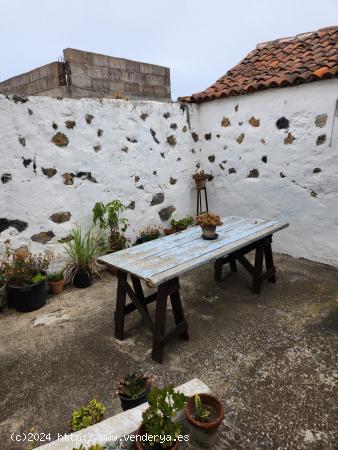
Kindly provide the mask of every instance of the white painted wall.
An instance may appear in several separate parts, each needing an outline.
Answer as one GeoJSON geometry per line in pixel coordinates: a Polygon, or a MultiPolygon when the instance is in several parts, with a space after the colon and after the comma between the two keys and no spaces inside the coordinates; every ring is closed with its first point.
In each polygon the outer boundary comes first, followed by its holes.
{"type": "Polygon", "coordinates": [[[338,93],[338,80],[329,80],[280,89],[273,89],[245,96],[233,97],[204,103],[199,106],[199,117],[202,128],[199,134],[212,133],[212,140],[203,140],[202,152],[204,157],[202,167],[214,175],[214,180],[208,187],[212,210],[222,215],[232,214],[253,217],[287,219],[290,223],[290,227],[275,236],[275,249],[288,254],[338,266],[338,117],[335,118],[333,138],[331,146],[329,144],[338,93]],[[275,124],[282,115],[290,120],[289,130],[279,130],[275,124]],[[325,127],[320,128],[315,125],[315,117],[320,114],[327,114],[328,118],[325,127]],[[286,146],[283,141],[290,131],[295,138],[292,144],[286,146]],[[253,116],[260,120],[260,126],[255,128],[247,122],[253,116]],[[258,169],[260,178],[246,178],[251,169],[258,169]],[[326,134],[326,141],[321,145],[316,145],[317,136],[326,134]],[[231,126],[224,128],[221,123],[224,116],[229,118],[231,126]],[[245,134],[243,142],[239,145],[236,140],[241,133],[245,134]],[[228,168],[235,168],[238,173],[229,175],[228,168]],[[215,162],[211,163],[207,158],[211,155],[215,155],[215,162]],[[314,168],[321,168],[321,173],[313,174],[314,168]],[[262,156],[267,156],[267,163],[262,162],[262,156]],[[318,197],[310,196],[313,190],[318,197]],[[286,178],[279,177],[282,171],[286,178]],[[238,112],[234,111],[238,104],[238,112]],[[264,145],[260,139],[266,140],[264,145]]]}
{"type": "Polygon", "coordinates": [[[290,221],[290,228],[276,235],[275,250],[338,266],[338,116],[335,122],[332,145],[329,146],[336,101],[338,97],[338,80],[327,80],[293,87],[269,90],[245,96],[235,97],[189,106],[191,127],[200,137],[195,143],[189,130],[181,131],[188,121],[179,104],[148,102],[129,102],[117,100],[60,100],[42,97],[31,97],[27,103],[21,104],[0,96],[0,175],[10,173],[13,179],[7,183],[0,182],[0,218],[19,219],[28,222],[28,228],[20,233],[12,227],[1,233],[0,245],[9,236],[15,248],[28,243],[33,251],[42,251],[46,246],[31,241],[31,236],[42,231],[52,231],[57,239],[67,236],[75,223],[87,226],[91,223],[91,209],[96,201],[109,201],[117,197],[126,204],[135,201],[135,209],[125,212],[131,224],[127,235],[133,240],[140,229],[151,224],[167,225],[160,220],[158,213],[162,208],[173,205],[176,209],[173,217],[178,218],[195,213],[196,197],[192,176],[198,164],[215,177],[207,186],[211,209],[221,215],[237,215],[265,218],[279,218],[290,221]],[[97,182],[75,178],[72,186],[64,185],[62,173],[90,172],[97,182]],[[59,148],[50,141],[56,131],[64,132],[70,140],[67,147],[59,148]],[[60,211],[68,211],[72,214],[70,222],[56,224],[49,219],[50,215],[60,211]],[[279,130],[274,123],[283,116],[290,120],[289,130],[279,130]],[[166,200],[160,205],[150,206],[153,194],[163,192],[166,200]],[[322,129],[315,125],[315,116],[326,113],[329,119],[322,129]],[[41,167],[55,167],[58,173],[50,179],[41,173],[41,167]],[[25,168],[22,158],[35,158],[37,167],[34,174],[33,163],[25,168]],[[65,127],[65,120],[76,120],[76,126],[72,131],[65,127]],[[260,121],[260,127],[252,127],[247,121],[253,116],[260,121]],[[290,131],[295,138],[291,145],[284,144],[284,139],[290,131]],[[252,168],[259,171],[259,178],[246,178],[252,168]],[[324,133],[327,140],[321,145],[316,145],[316,138],[324,133]],[[166,138],[173,134],[177,142],[175,146],[168,145],[166,138]],[[221,127],[222,118],[227,116],[232,124],[228,127],[221,127]],[[155,143],[150,133],[150,127],[155,131],[160,144],[155,143]],[[91,125],[85,122],[85,114],[93,114],[91,125]],[[236,140],[242,132],[245,137],[240,145],[236,140]],[[25,136],[26,146],[22,146],[17,139],[25,136]],[[93,148],[97,143],[103,147],[98,153],[93,148]],[[139,117],[142,113],[150,114],[144,121],[139,117]],[[170,184],[170,176],[177,179],[176,185],[170,184]],[[236,168],[236,174],[229,175],[229,168],[236,168]],[[103,136],[97,137],[97,129],[103,129],[103,136]],[[59,125],[57,131],[52,128],[53,121],[59,125]],[[172,123],[177,123],[177,130],[169,128],[172,123]],[[127,142],[127,137],[138,140],[134,143],[127,142]],[[211,140],[204,139],[206,133],[211,133],[211,140]],[[321,173],[313,173],[314,168],[321,168],[321,173]],[[162,115],[167,112],[171,115],[166,120],[162,115]],[[262,156],[267,156],[267,164],[262,161],[262,156]],[[121,151],[127,145],[128,152],[121,151]]]}
{"type": "MultiPolygon", "coordinates": [[[[173,205],[176,209],[172,217],[178,218],[193,212],[196,193],[192,176],[195,156],[190,151],[192,143],[191,132],[181,130],[186,124],[186,117],[179,104],[152,102],[135,102],[116,100],[60,100],[43,97],[31,97],[28,102],[21,104],[0,96],[0,151],[1,155],[0,174],[9,173],[13,179],[5,184],[0,181],[0,218],[19,219],[28,222],[28,228],[20,233],[12,227],[1,233],[1,243],[9,237],[15,248],[28,243],[33,251],[41,251],[54,246],[49,243],[45,246],[31,241],[31,236],[42,231],[52,231],[55,235],[54,240],[67,236],[74,224],[90,226],[92,218],[91,211],[96,201],[106,202],[117,198],[127,205],[134,200],[136,209],[126,211],[125,215],[130,221],[128,235],[133,241],[139,230],[148,225],[165,225],[157,214],[162,208],[173,205]],[[91,172],[97,183],[76,178],[73,185],[64,185],[62,174],[69,172],[75,173],[80,172],[91,172]],[[49,219],[52,213],[68,210],[72,215],[70,221],[57,225],[49,219]],[[58,147],[50,141],[59,130],[69,138],[69,144],[65,147],[58,147]],[[165,197],[163,204],[150,206],[153,195],[160,192],[164,193],[165,197]],[[41,172],[42,168],[56,167],[58,173],[50,179],[41,172]],[[22,158],[35,158],[37,167],[34,174],[33,163],[24,168],[22,158]],[[76,120],[75,129],[66,129],[65,120],[76,120]],[[177,144],[173,147],[166,142],[169,135],[175,135],[177,144]],[[91,124],[87,124],[85,118],[86,113],[94,116],[91,124]],[[150,132],[152,127],[160,144],[155,142],[150,132]],[[17,140],[20,136],[26,139],[26,147],[17,140]],[[97,143],[103,147],[98,153],[93,148],[97,143]],[[96,136],[98,128],[104,130],[101,137],[96,136]],[[149,114],[145,121],[139,117],[143,113],[149,114]],[[176,185],[170,184],[170,177],[177,179],[176,185]],[[177,130],[169,128],[172,123],[177,123],[177,130]],[[56,131],[52,127],[53,122],[59,125],[56,131]],[[136,139],[136,143],[128,142],[127,138],[136,139]],[[164,112],[171,115],[167,119],[163,117],[164,112]],[[128,146],[127,154],[121,149],[128,146]],[[28,112],[28,108],[33,112],[32,116],[28,112]]],[[[191,120],[195,119],[192,112],[191,120]]]]}

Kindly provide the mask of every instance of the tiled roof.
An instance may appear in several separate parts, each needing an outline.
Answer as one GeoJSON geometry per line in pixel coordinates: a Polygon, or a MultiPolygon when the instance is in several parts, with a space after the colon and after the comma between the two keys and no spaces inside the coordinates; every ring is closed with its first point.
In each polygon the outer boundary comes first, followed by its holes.
{"type": "Polygon", "coordinates": [[[317,31],[301,34],[294,37],[284,38],[258,44],[256,48],[251,52],[237,65],[230,70],[213,84],[205,90],[187,97],[179,97],[179,101],[199,103],[224,97],[240,95],[271,88],[291,86],[323,79],[338,77],[338,25],[321,29],[317,31]]]}

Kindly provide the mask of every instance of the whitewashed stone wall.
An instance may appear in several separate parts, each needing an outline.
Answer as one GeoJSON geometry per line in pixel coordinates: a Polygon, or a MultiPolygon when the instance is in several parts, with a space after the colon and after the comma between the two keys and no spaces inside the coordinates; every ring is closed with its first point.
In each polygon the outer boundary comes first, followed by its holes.
{"type": "Polygon", "coordinates": [[[0,216],[1,244],[9,237],[14,247],[28,244],[33,251],[56,248],[55,242],[68,236],[73,225],[77,224],[87,227],[91,225],[92,215],[91,211],[96,201],[106,202],[117,198],[130,207],[124,215],[130,220],[128,235],[132,242],[140,230],[148,225],[167,225],[170,220],[161,220],[159,213],[168,212],[165,208],[175,208],[171,218],[178,218],[193,212],[195,207],[195,191],[192,175],[197,157],[191,151],[193,140],[186,121],[186,114],[179,104],[152,102],[134,102],[119,100],[60,100],[43,97],[31,97],[24,104],[0,95],[0,151],[1,155],[0,184],[0,216]],[[69,142],[61,147],[51,142],[57,133],[65,134],[67,140],[59,134],[60,144],[69,142]],[[58,212],[71,213],[52,217],[63,223],[55,223],[50,217],[58,212]]]}
{"type": "Polygon", "coordinates": [[[267,218],[281,218],[290,221],[290,227],[275,235],[275,250],[338,266],[338,116],[333,124],[338,93],[338,80],[329,80],[280,89],[273,89],[245,96],[233,97],[201,104],[199,110],[201,146],[203,157],[202,168],[213,174],[214,178],[208,189],[212,209],[222,215],[238,215],[267,218]],[[280,130],[275,123],[284,116],[290,123],[280,130]]]}
{"type": "Polygon", "coordinates": [[[333,122],[338,91],[338,80],[328,80],[290,88],[276,89],[189,106],[190,129],[186,113],[178,104],[172,103],[54,99],[33,96],[24,104],[0,95],[0,231],[0,245],[9,237],[15,247],[28,244],[33,251],[61,247],[56,242],[68,236],[74,223],[88,227],[91,223],[91,210],[96,201],[108,202],[116,197],[130,207],[125,213],[130,222],[128,235],[132,242],[141,228],[149,225],[167,225],[171,219],[161,220],[159,213],[175,207],[172,217],[178,218],[195,213],[196,197],[192,175],[198,166],[214,176],[208,187],[210,209],[221,215],[237,215],[288,220],[291,227],[275,236],[275,250],[338,266],[338,118],[333,122]],[[60,148],[51,141],[57,133],[63,133],[68,139],[67,145],[60,148]],[[61,212],[68,214],[50,217],[61,212]]]}

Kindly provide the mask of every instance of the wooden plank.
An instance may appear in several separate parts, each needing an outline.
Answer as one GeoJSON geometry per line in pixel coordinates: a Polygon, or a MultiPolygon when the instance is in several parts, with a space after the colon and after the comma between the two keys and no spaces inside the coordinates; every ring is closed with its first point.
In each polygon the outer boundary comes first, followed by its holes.
{"type": "Polygon", "coordinates": [[[146,279],[151,279],[155,276],[189,261],[224,247],[241,238],[246,237],[260,230],[276,224],[276,222],[265,222],[260,224],[252,223],[245,223],[230,230],[217,230],[219,236],[217,240],[211,241],[204,240],[201,236],[201,230],[198,238],[191,242],[186,242],[173,249],[163,249],[161,252],[144,259],[133,261],[128,260],[127,264],[121,262],[118,266],[128,272],[135,271],[139,277],[146,279]]]}

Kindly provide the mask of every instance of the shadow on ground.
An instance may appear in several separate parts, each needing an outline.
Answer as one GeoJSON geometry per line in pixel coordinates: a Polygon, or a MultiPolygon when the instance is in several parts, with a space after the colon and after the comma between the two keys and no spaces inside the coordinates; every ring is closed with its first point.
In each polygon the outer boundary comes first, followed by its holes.
{"type": "Polygon", "coordinates": [[[86,290],[68,290],[58,297],[51,297],[48,304],[36,312],[21,314],[11,310],[0,315],[1,386],[0,441],[2,450],[28,449],[28,445],[11,442],[11,433],[24,433],[34,426],[40,432],[51,433],[53,440],[60,433],[68,432],[68,423],[72,410],[94,397],[107,405],[106,417],[121,411],[118,400],[112,396],[116,380],[127,372],[142,370],[157,374],[159,384],[181,384],[195,377],[201,378],[223,400],[225,407],[225,419],[217,449],[232,448],[259,449],[333,449],[337,440],[335,433],[335,383],[337,379],[337,326],[338,270],[331,267],[276,254],[278,281],[276,285],[266,284],[261,295],[253,295],[249,289],[250,280],[243,270],[231,275],[225,268],[223,282],[217,285],[213,280],[212,266],[204,266],[181,279],[183,302],[189,325],[190,341],[175,341],[166,348],[164,363],[159,365],[151,360],[151,336],[137,315],[130,315],[126,322],[126,338],[122,343],[113,338],[113,314],[116,290],[116,279],[109,273],[86,290]]]}

